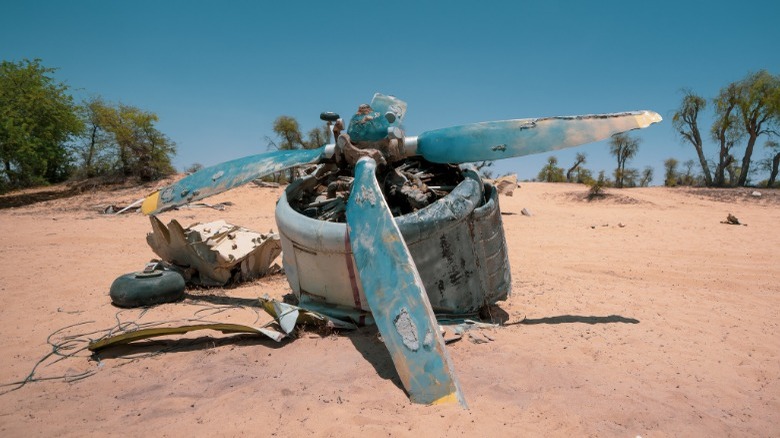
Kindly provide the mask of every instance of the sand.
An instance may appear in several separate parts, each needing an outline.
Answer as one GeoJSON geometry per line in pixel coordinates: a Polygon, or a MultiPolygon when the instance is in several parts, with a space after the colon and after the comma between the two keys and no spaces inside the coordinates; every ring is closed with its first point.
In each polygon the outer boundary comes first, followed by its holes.
{"type": "MultiPolygon", "coordinates": [[[[584,185],[525,183],[511,197],[500,197],[512,268],[513,293],[494,311],[517,323],[484,332],[494,341],[476,344],[465,338],[448,346],[469,408],[410,404],[374,327],[342,334],[301,332],[297,339],[280,343],[254,336],[199,332],[89,357],[83,340],[98,337],[121,322],[123,327],[170,320],[193,319],[254,324],[268,319],[251,306],[264,293],[279,299],[291,291],[282,274],[232,288],[191,291],[187,300],[142,311],[113,308],[107,291],[116,276],[138,270],[154,255],[144,240],[151,228],[147,218],[137,213],[114,216],[99,213],[107,204],[126,205],[152,190],[153,186],[113,189],[0,210],[0,358],[0,436],[577,436],[780,436],[780,261],[780,193],[763,190],[761,198],[749,195],[752,190],[714,190],[673,188],[608,189],[609,197],[588,202],[584,185]],[[40,363],[31,382],[14,390],[39,361],[52,352],[52,343],[66,349],[40,363]],[[731,212],[747,227],[721,224],[731,212]],[[533,216],[519,214],[525,207],[533,216]]],[[[224,211],[194,208],[161,214],[164,223],[175,218],[186,224],[222,219],[262,232],[275,228],[273,208],[281,190],[248,185],[207,200],[235,203],[224,211]]]]}

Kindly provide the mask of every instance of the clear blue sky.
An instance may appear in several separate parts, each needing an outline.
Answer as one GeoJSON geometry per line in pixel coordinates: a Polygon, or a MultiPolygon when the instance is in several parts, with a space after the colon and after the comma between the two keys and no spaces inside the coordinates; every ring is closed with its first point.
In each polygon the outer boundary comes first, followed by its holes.
{"type": "MultiPolygon", "coordinates": [[[[273,120],[281,114],[297,117],[305,132],[318,124],[321,111],[334,111],[346,118],[377,92],[396,95],[410,103],[405,122],[408,136],[436,128],[481,121],[650,109],[659,112],[666,121],[635,134],[642,139],[639,154],[629,165],[640,169],[648,165],[656,167],[654,184],[662,183],[662,161],[670,156],[682,161],[695,157],[692,146],[682,144],[672,131],[670,119],[681,98],[680,88],[688,87],[709,99],[727,84],[761,68],[780,74],[780,1],[540,1],[536,2],[314,1],[34,1],[0,0],[0,60],[42,59],[46,66],[59,68],[55,76],[69,85],[78,99],[96,95],[158,113],[160,129],[179,145],[174,164],[180,169],[197,162],[207,165],[265,151],[273,120]]],[[[606,142],[553,153],[563,167],[570,165],[576,152],[586,152],[590,169],[611,171],[615,167],[606,142]]],[[[546,161],[548,154],[498,161],[496,173],[517,172],[520,179],[533,178],[546,161]]],[[[759,146],[753,159],[767,155],[759,146]]],[[[705,115],[703,129],[709,129],[710,118],[705,115]]],[[[709,155],[715,157],[714,145],[709,141],[709,155]]]]}

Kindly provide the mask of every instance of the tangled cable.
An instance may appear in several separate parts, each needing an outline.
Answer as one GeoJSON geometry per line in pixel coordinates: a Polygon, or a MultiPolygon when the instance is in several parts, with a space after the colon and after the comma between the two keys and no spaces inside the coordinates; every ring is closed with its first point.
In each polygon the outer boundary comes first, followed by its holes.
{"type": "MultiPolygon", "coordinates": [[[[47,367],[66,359],[80,357],[95,361],[97,368],[101,367],[102,363],[98,355],[88,350],[88,345],[93,342],[120,334],[147,328],[152,328],[177,323],[217,323],[207,319],[231,310],[243,310],[253,312],[255,316],[253,324],[257,324],[261,317],[260,304],[256,307],[236,304],[217,305],[199,301],[187,302],[187,304],[202,307],[193,313],[193,318],[161,321],[139,322],[151,308],[143,308],[136,318],[132,320],[123,321],[124,313],[134,311],[136,309],[124,309],[115,313],[116,324],[109,328],[74,334],[62,334],[70,329],[95,323],[95,321],[86,321],[73,324],[60,328],[47,336],[47,344],[51,347],[50,351],[37,361],[24,379],[6,384],[0,384],[0,388],[12,387],[0,392],[0,396],[20,389],[29,383],[56,380],[61,380],[70,383],[84,379],[97,373],[98,369],[91,369],[80,373],[51,376],[38,376],[37,373],[42,366],[47,367]]],[[[135,354],[118,357],[127,361],[127,363],[146,357],[150,357],[183,348],[182,344],[162,348],[153,352],[135,354]]]]}

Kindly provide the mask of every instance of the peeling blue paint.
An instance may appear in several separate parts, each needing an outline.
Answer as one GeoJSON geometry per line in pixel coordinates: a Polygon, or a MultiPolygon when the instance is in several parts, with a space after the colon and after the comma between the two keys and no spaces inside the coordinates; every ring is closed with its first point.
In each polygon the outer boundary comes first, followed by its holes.
{"type": "Polygon", "coordinates": [[[428,161],[440,163],[460,163],[502,159],[551,151],[602,140],[620,132],[641,128],[661,119],[657,114],[646,111],[635,111],[622,113],[509,120],[475,123],[423,132],[418,138],[417,153],[425,157],[428,161]]]}
{"type": "Polygon", "coordinates": [[[375,194],[376,204],[357,202],[356,197],[351,197],[347,206],[348,230],[359,278],[378,328],[390,353],[399,376],[412,401],[418,403],[432,403],[444,400],[457,401],[466,406],[455,375],[453,366],[446,349],[422,282],[406,245],[386,203],[375,177],[376,162],[369,158],[363,158],[356,164],[353,194],[358,186],[360,191],[369,190],[375,194]],[[427,348],[419,348],[421,339],[424,343],[427,348]]]}

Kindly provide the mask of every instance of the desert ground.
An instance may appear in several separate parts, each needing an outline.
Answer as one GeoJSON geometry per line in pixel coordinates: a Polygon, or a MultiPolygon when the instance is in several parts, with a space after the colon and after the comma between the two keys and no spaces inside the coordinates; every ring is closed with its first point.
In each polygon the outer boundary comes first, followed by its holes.
{"type": "MultiPolygon", "coordinates": [[[[605,198],[587,201],[587,187],[568,184],[522,183],[512,197],[500,196],[512,272],[512,296],[493,310],[506,315],[507,325],[482,331],[493,341],[476,343],[466,337],[448,346],[469,410],[454,405],[428,406],[411,404],[374,326],[350,332],[300,331],[296,338],[279,343],[258,336],[197,332],[106,351],[91,358],[85,343],[119,328],[128,330],[149,323],[191,320],[257,324],[270,318],[255,308],[256,299],[266,294],[280,299],[291,291],[282,273],[235,287],[191,290],[184,301],[143,309],[122,310],[113,306],[107,292],[116,276],[138,270],[155,255],[144,240],[151,228],[148,218],[136,212],[116,216],[102,213],[108,205],[125,206],[153,190],[156,186],[108,188],[57,199],[57,189],[22,192],[0,197],[0,206],[17,205],[22,198],[54,199],[0,210],[0,358],[0,436],[473,436],[779,436],[780,427],[780,192],[765,190],[718,190],[658,187],[608,190],[605,198]],[[723,224],[730,213],[745,225],[723,224]]],[[[221,219],[262,232],[275,229],[274,206],[283,188],[259,188],[251,184],[208,199],[208,203],[233,202],[226,210],[184,209],[160,214],[163,223],[175,218],[185,225],[221,219]]]]}

